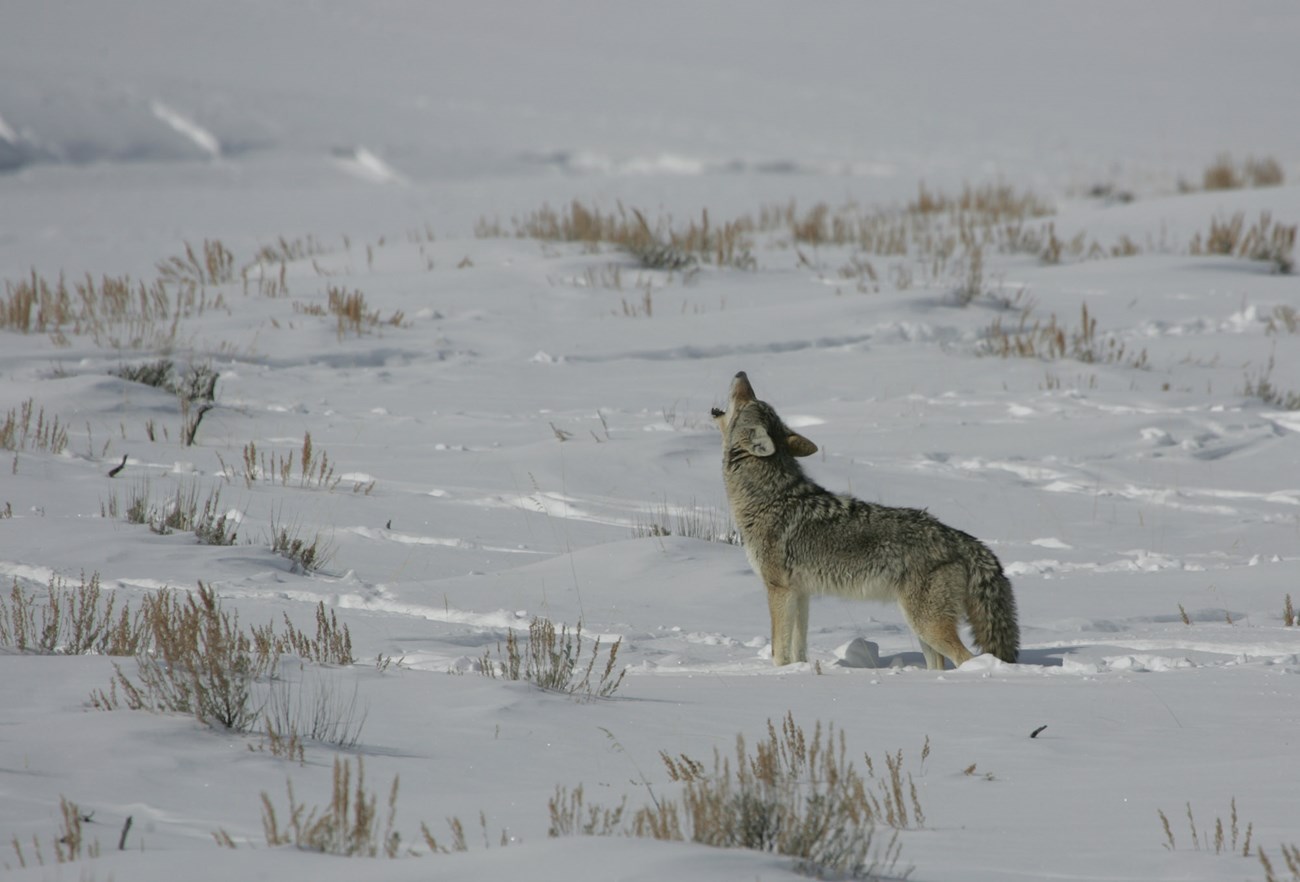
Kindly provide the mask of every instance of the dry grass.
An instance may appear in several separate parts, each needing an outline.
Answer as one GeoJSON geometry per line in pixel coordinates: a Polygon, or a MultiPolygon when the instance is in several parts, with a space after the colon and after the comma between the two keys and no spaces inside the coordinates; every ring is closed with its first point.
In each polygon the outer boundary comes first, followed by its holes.
{"type": "Polygon", "coordinates": [[[1028,320],[1031,310],[1022,311],[1018,327],[1011,331],[1004,327],[999,316],[987,330],[978,354],[1050,360],[1069,359],[1091,364],[1115,364],[1140,370],[1148,365],[1146,349],[1134,353],[1123,342],[1112,336],[1098,336],[1096,319],[1083,303],[1078,327],[1071,327],[1060,324],[1053,313],[1046,323],[1036,320],[1031,325],[1028,320]]]}
{"type": "Polygon", "coordinates": [[[167,285],[199,287],[232,283],[235,279],[234,270],[235,261],[233,253],[219,240],[205,240],[201,247],[201,256],[187,240],[184,244],[184,254],[166,259],[157,264],[160,281],[167,285]]]}
{"type": "Polygon", "coordinates": [[[118,610],[115,593],[102,591],[98,572],[88,577],[83,573],[78,584],[70,585],[59,576],[52,577],[45,592],[27,592],[14,580],[7,600],[0,595],[0,645],[17,651],[44,654],[93,654],[117,656],[134,655],[141,646],[144,633],[140,617],[132,612],[126,603],[118,610]]]}
{"type": "MultiPolygon", "coordinates": [[[[261,795],[263,828],[267,845],[272,847],[293,846],[305,850],[346,857],[394,858],[419,854],[410,848],[403,850],[401,836],[396,827],[396,807],[400,778],[394,776],[386,801],[387,811],[383,813],[376,793],[366,791],[363,759],[355,759],[355,774],[351,761],[334,759],[330,802],[327,806],[310,808],[297,800],[291,780],[286,782],[288,801],[287,817],[283,820],[266,791],[261,795]]],[[[452,817],[447,820],[453,837],[449,846],[440,844],[424,822],[420,823],[421,835],[431,854],[468,851],[464,828],[459,819],[452,817]]],[[[235,848],[234,840],[223,830],[213,834],[220,844],[235,848]]],[[[484,844],[488,844],[486,816],[480,813],[484,844]]],[[[511,842],[507,832],[502,830],[499,842],[503,846],[511,842]]]]}
{"type": "Polygon", "coordinates": [[[333,769],[333,785],[330,803],[325,807],[310,808],[297,801],[291,783],[287,781],[288,807],[287,822],[282,825],[274,805],[266,792],[262,793],[262,819],[267,845],[274,847],[289,845],[310,851],[350,857],[397,857],[400,852],[400,835],[394,829],[399,778],[394,777],[387,800],[388,811],[382,827],[376,794],[366,792],[363,760],[357,757],[354,786],[352,763],[335,758],[333,769]]]}
{"type": "Polygon", "coordinates": [[[625,671],[616,671],[617,654],[621,644],[621,637],[610,646],[603,666],[598,672],[597,663],[600,658],[601,640],[596,638],[586,665],[582,665],[583,647],[581,624],[571,634],[565,625],[557,632],[553,622],[536,616],[530,624],[526,642],[521,646],[513,630],[507,630],[505,650],[498,644],[498,661],[492,660],[490,651],[485,653],[481,661],[481,673],[487,677],[530,682],[544,690],[589,698],[610,698],[621,685],[625,671]]]}
{"type": "Polygon", "coordinates": [[[1189,253],[1233,256],[1243,259],[1272,263],[1275,272],[1286,274],[1293,271],[1297,226],[1275,223],[1269,212],[1262,212],[1259,219],[1250,227],[1246,227],[1244,215],[1239,212],[1229,217],[1217,216],[1211,220],[1209,231],[1203,239],[1200,233],[1195,234],[1189,246],[1189,253]]]}
{"type": "MultiPolygon", "coordinates": [[[[1189,801],[1186,805],[1186,815],[1192,848],[1197,851],[1213,849],[1215,854],[1236,854],[1240,844],[1240,854],[1245,857],[1250,855],[1253,830],[1253,823],[1247,823],[1243,836],[1240,829],[1237,809],[1234,796],[1230,806],[1229,824],[1225,826],[1222,818],[1216,817],[1212,836],[1205,830],[1199,831],[1189,801]]],[[[1171,851],[1176,850],[1177,845],[1170,821],[1162,810],[1157,810],[1165,837],[1165,847],[1171,851]]]]}
{"type": "MultiPolygon", "coordinates": [[[[180,438],[185,447],[195,444],[198,429],[205,414],[215,407],[215,387],[221,375],[209,365],[190,365],[183,374],[178,375],[171,360],[166,358],[135,365],[124,365],[110,373],[125,380],[168,390],[177,395],[182,419],[180,438]]],[[[152,441],[153,433],[151,428],[149,434],[152,441]]]]}
{"type": "Polygon", "coordinates": [[[33,271],[29,277],[17,282],[5,281],[5,295],[0,299],[0,330],[48,334],[57,345],[68,345],[68,335],[90,337],[95,345],[122,350],[167,349],[175,344],[181,319],[200,314],[210,308],[225,308],[223,294],[210,297],[204,288],[192,284],[176,285],[174,295],[162,279],[149,283],[133,281],[129,276],[95,278],[90,275],[70,285],[62,274],[53,282],[33,271]]]}
{"type": "Polygon", "coordinates": [[[366,719],[366,711],[358,705],[358,690],[355,682],[350,693],[341,692],[337,676],[332,672],[317,671],[310,678],[305,672],[302,681],[291,681],[282,677],[275,679],[270,685],[262,715],[263,731],[272,754],[302,761],[306,741],[346,750],[354,749],[359,742],[366,719]]]}
{"type": "MultiPolygon", "coordinates": [[[[614,246],[630,253],[647,269],[681,271],[703,262],[721,266],[749,269],[755,266],[749,234],[754,231],[754,222],[745,218],[720,224],[714,223],[705,209],[697,220],[693,218],[684,226],[675,226],[668,220],[658,220],[652,225],[638,209],[627,210],[619,203],[616,211],[606,212],[575,200],[560,210],[546,205],[524,217],[512,220],[513,235],[520,238],[577,243],[594,252],[602,245],[614,246]]],[[[500,237],[508,234],[500,224],[482,219],[476,224],[475,234],[480,237],[500,237]]]]}
{"type": "MultiPolygon", "coordinates": [[[[100,857],[101,849],[98,841],[88,842],[83,835],[83,824],[90,821],[90,816],[83,813],[80,806],[60,795],[60,826],[53,839],[52,845],[56,863],[63,864],[85,859],[94,859],[100,857]]],[[[19,868],[27,868],[29,859],[20,841],[15,836],[11,842],[19,868]]],[[[45,860],[39,837],[32,836],[32,858],[35,866],[45,866],[45,860]]],[[[128,826],[123,832],[123,842],[129,825],[128,818],[128,826]]],[[[6,863],[5,869],[10,869],[6,863]]]]}
{"type": "Polygon", "coordinates": [[[1244,186],[1244,181],[1229,154],[1224,153],[1219,155],[1204,171],[1202,177],[1202,187],[1206,190],[1221,190],[1238,189],[1244,186]]]}
{"type": "Polygon", "coordinates": [[[303,538],[301,525],[285,525],[273,517],[271,524],[271,550],[291,561],[293,572],[306,573],[315,572],[325,567],[333,556],[334,550],[330,543],[318,532],[309,540],[303,538]]]}
{"type": "Polygon", "coordinates": [[[252,487],[254,483],[262,481],[287,487],[293,486],[303,489],[334,490],[340,482],[325,450],[316,450],[309,431],[305,432],[303,442],[296,456],[294,452],[279,454],[273,451],[269,455],[264,451],[259,451],[255,442],[251,441],[244,446],[242,453],[243,477],[246,487],[252,487]]]}
{"type": "Polygon", "coordinates": [[[125,608],[115,616],[111,596],[107,603],[99,603],[96,578],[88,591],[83,584],[77,606],[56,598],[54,591],[41,609],[14,591],[17,602],[11,607],[0,602],[0,633],[17,631],[22,646],[24,636],[40,632],[42,651],[89,651],[136,656],[137,674],[131,678],[118,665],[108,690],[95,690],[89,704],[102,710],[126,709],[191,714],[204,724],[238,732],[260,731],[266,740],[262,747],[275,755],[302,761],[306,740],[352,748],[359,739],[366,713],[358,709],[355,687],[350,698],[338,692],[337,678],[324,670],[297,679],[276,676],[282,656],[295,654],[305,663],[348,666],[352,661],[350,633],[322,604],[317,607],[315,639],[296,629],[286,616],[284,633],[276,633],[271,625],[245,632],[236,615],[223,610],[214,592],[200,582],[197,592],[180,595],[167,589],[147,595],[135,612],[125,608]],[[59,633],[76,635],[61,641],[59,633]]]}
{"type": "Polygon", "coordinates": [[[1279,876],[1271,861],[1262,849],[1257,850],[1259,860],[1265,871],[1265,882],[1300,882],[1300,846],[1284,844],[1280,846],[1281,859],[1290,875],[1286,876],[1279,876]]]}
{"type": "Polygon", "coordinates": [[[739,533],[729,513],[708,507],[699,507],[693,499],[685,506],[671,506],[665,501],[656,504],[633,526],[632,533],[635,538],[677,536],[736,545],[740,544],[739,533]]]}
{"type": "Polygon", "coordinates": [[[68,447],[68,431],[66,425],[61,424],[57,416],[47,419],[44,408],[36,410],[34,399],[29,398],[16,409],[10,409],[0,423],[0,449],[17,452],[29,450],[60,454],[68,447]]]}
{"type": "Polygon", "coordinates": [[[1238,189],[1246,187],[1257,187],[1278,186],[1284,183],[1285,176],[1281,165],[1272,157],[1249,157],[1241,163],[1235,162],[1229,153],[1222,153],[1204,171],[1202,177],[1202,188],[1208,191],[1238,189]]]}
{"type": "Polygon", "coordinates": [[[1274,307],[1273,311],[1267,321],[1267,333],[1274,334],[1284,331],[1288,333],[1300,333],[1300,311],[1290,305],[1283,304],[1274,307]]]}
{"type": "Polygon", "coordinates": [[[262,246],[254,256],[253,264],[283,264],[294,262],[329,253],[330,249],[326,247],[313,236],[309,235],[290,240],[283,236],[278,237],[275,242],[262,246]]]}
{"type": "Polygon", "coordinates": [[[1244,396],[1256,398],[1268,405],[1285,410],[1300,410],[1300,392],[1280,389],[1273,384],[1272,377],[1275,361],[1272,353],[1266,364],[1253,374],[1247,372],[1243,392],[1244,396]]]}
{"type": "Polygon", "coordinates": [[[315,616],[316,630],[314,638],[296,628],[287,614],[283,614],[284,634],[276,634],[271,624],[252,630],[253,645],[258,656],[274,657],[292,655],[317,664],[346,666],[355,662],[349,628],[345,625],[340,626],[333,610],[327,611],[323,601],[317,605],[315,616]]]}
{"type": "Polygon", "coordinates": [[[886,757],[887,776],[877,779],[870,756],[865,756],[868,774],[864,777],[848,758],[843,734],[818,724],[810,738],[788,713],[779,729],[769,720],[767,737],[750,752],[738,735],[734,760],[715,753],[711,772],[701,761],[660,753],[670,780],[683,788],[677,799],[660,799],[650,790],[652,801],[626,820],[626,799],[613,809],[586,804],[582,789],[558,788],[550,803],[551,835],[631,835],[777,853],[795,858],[797,869],[810,875],[863,878],[894,872],[901,852],[898,830],[924,826],[924,816],[911,775],[903,776],[901,751],[886,757]],[[877,835],[881,827],[894,831],[888,838],[877,835]]]}
{"type": "Polygon", "coordinates": [[[259,717],[262,708],[253,701],[253,683],[273,670],[279,658],[254,653],[252,639],[239,627],[237,615],[222,610],[215,593],[200,582],[196,592],[186,592],[183,598],[166,589],[146,597],[139,612],[148,640],[148,649],[141,648],[136,655],[138,681],[127,676],[118,665],[108,693],[98,690],[91,696],[91,705],[109,711],[124,705],[129,709],[194,715],[203,724],[240,732],[248,731],[259,717]]]}
{"type": "Polygon", "coordinates": [[[977,187],[966,184],[958,195],[951,196],[940,191],[930,191],[923,182],[919,186],[917,199],[908,205],[907,211],[920,214],[949,213],[962,213],[982,216],[994,222],[999,222],[1051,215],[1055,213],[1054,206],[1030,191],[1020,191],[1008,184],[1000,183],[982,185],[977,187]]]}
{"type": "MultiPolygon", "coordinates": [[[[145,481],[132,487],[125,516],[128,522],[145,525],[158,535],[168,535],[174,532],[193,532],[197,541],[204,545],[230,546],[236,543],[239,517],[222,510],[219,487],[214,489],[201,502],[198,482],[178,483],[174,494],[160,503],[152,502],[149,490],[149,483],[145,481]]],[[[119,510],[115,495],[100,514],[114,514],[119,510]]]]}

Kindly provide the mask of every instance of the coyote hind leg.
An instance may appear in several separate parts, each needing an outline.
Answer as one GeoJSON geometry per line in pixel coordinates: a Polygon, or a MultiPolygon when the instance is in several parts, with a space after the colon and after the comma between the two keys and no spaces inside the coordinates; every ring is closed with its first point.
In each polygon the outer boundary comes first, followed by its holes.
{"type": "Polygon", "coordinates": [[[963,596],[965,575],[953,566],[934,571],[921,589],[905,593],[900,599],[900,605],[909,623],[919,638],[928,669],[943,670],[945,657],[958,666],[973,657],[959,636],[960,611],[954,600],[963,596]]]}

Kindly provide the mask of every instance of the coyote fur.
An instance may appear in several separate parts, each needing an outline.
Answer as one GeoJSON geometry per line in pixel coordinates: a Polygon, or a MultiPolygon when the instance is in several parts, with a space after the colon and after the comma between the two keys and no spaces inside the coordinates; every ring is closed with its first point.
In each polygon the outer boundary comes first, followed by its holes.
{"type": "Polygon", "coordinates": [[[732,380],[726,411],[714,408],[712,414],[722,433],[724,483],[729,503],[750,563],[766,586],[772,629],[772,657],[775,665],[807,660],[808,599],[815,593],[862,599],[897,601],[919,639],[928,669],[943,669],[945,657],[958,666],[972,657],[959,635],[960,621],[966,618],[981,649],[1011,663],[1017,659],[1019,631],[1013,591],[997,557],[975,537],[946,525],[923,510],[882,506],[828,491],[808,478],[795,458],[809,456],[819,449],[813,442],[788,428],[770,405],[758,399],[744,371],[732,380]]]}

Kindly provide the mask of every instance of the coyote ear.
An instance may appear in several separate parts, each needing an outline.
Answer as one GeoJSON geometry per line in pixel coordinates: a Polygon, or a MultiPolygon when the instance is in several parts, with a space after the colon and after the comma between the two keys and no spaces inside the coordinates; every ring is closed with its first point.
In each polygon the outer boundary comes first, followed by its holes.
{"type": "Polygon", "coordinates": [[[775,445],[770,436],[764,429],[756,427],[750,429],[746,432],[739,433],[738,442],[740,447],[752,455],[759,457],[768,457],[775,453],[775,445]]]}
{"type": "Polygon", "coordinates": [[[818,447],[814,442],[799,434],[791,431],[787,438],[787,444],[792,455],[796,457],[805,457],[814,454],[818,451],[818,447]]]}

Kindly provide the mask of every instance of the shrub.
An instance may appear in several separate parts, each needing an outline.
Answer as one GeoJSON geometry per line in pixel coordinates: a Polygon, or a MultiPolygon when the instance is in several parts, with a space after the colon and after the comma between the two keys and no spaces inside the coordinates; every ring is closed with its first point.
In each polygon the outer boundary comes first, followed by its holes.
{"type": "Polygon", "coordinates": [[[811,740],[787,713],[780,734],[769,720],[768,737],[749,752],[742,737],[737,738],[735,765],[715,752],[712,773],[706,772],[704,764],[685,756],[660,755],[672,781],[685,785],[681,797],[675,800],[658,799],[637,811],[629,823],[624,823],[625,801],[614,809],[586,805],[581,786],[572,792],[560,787],[550,802],[551,835],[610,835],[619,833],[669,840],[688,840],[717,847],[740,847],[794,857],[797,869],[811,875],[835,874],[859,879],[894,870],[901,852],[897,831],[912,825],[923,826],[924,818],[910,774],[904,788],[901,752],[887,756],[888,780],[875,778],[871,758],[867,756],[868,777],[864,778],[848,759],[843,734],[817,724],[811,740]],[[879,825],[894,830],[886,843],[876,839],[879,825]]]}
{"type": "Polygon", "coordinates": [[[1280,164],[1272,157],[1249,157],[1241,164],[1235,163],[1230,154],[1222,153],[1205,169],[1202,179],[1203,188],[1207,191],[1237,189],[1249,186],[1255,187],[1276,186],[1283,184],[1285,176],[1280,164]]]}
{"type": "Polygon", "coordinates": [[[1224,190],[1241,188],[1245,184],[1229,154],[1223,152],[1203,171],[1202,182],[1204,190],[1224,190]]]}
{"type": "MultiPolygon", "coordinates": [[[[261,796],[263,828],[267,844],[273,847],[293,845],[299,848],[338,856],[395,858],[401,855],[401,836],[395,828],[396,804],[400,780],[395,776],[390,787],[387,802],[388,811],[381,827],[377,795],[365,790],[363,760],[357,757],[354,788],[351,763],[336,758],[333,767],[333,785],[329,806],[310,808],[297,801],[291,781],[286,782],[289,804],[287,821],[283,825],[269,796],[264,791],[261,796]]],[[[464,830],[459,818],[447,819],[453,836],[450,847],[441,846],[423,821],[419,827],[430,854],[468,851],[464,830]]],[[[214,834],[218,842],[229,847],[235,847],[231,837],[224,830],[214,834]]],[[[488,841],[486,816],[480,813],[485,845],[488,841]]],[[[503,829],[500,839],[501,846],[507,845],[511,839],[503,829]]]]}
{"type": "Polygon", "coordinates": [[[1272,263],[1276,272],[1285,274],[1293,271],[1297,226],[1274,223],[1269,212],[1262,212],[1258,221],[1250,227],[1246,228],[1244,215],[1239,212],[1228,218],[1217,216],[1211,220],[1210,229],[1203,240],[1200,233],[1195,234],[1188,249],[1194,255],[1205,253],[1230,256],[1272,263]]]}
{"type": "Polygon", "coordinates": [[[287,826],[282,829],[274,806],[266,792],[262,794],[262,820],[267,844],[272,847],[292,844],[299,848],[333,855],[372,857],[382,854],[390,858],[398,857],[401,837],[394,829],[398,781],[395,775],[389,792],[387,819],[381,831],[376,795],[365,791],[363,759],[357,757],[354,791],[351,764],[336,758],[333,765],[333,784],[331,801],[327,807],[310,809],[296,801],[291,781],[286,783],[289,802],[287,826]]]}
{"type": "MultiPolygon", "coordinates": [[[[226,546],[234,545],[237,540],[238,517],[222,510],[219,488],[212,490],[204,500],[200,509],[198,483],[178,484],[173,496],[156,506],[150,496],[149,484],[146,479],[130,488],[125,518],[130,523],[148,525],[152,531],[161,535],[168,535],[175,531],[193,532],[199,544],[226,546]]],[[[117,504],[114,498],[107,508],[107,512],[116,512],[117,504]]]]}
{"type": "Polygon", "coordinates": [[[554,624],[546,618],[536,617],[530,623],[527,642],[521,647],[512,629],[507,632],[504,656],[498,644],[498,662],[493,662],[488,651],[482,658],[480,670],[484,676],[514,680],[525,680],[545,690],[589,697],[611,697],[621,684],[625,671],[614,673],[621,637],[610,646],[605,664],[597,679],[593,680],[602,642],[597,637],[585,667],[581,665],[582,649],[581,623],[572,634],[563,625],[557,634],[554,624]]]}
{"type": "Polygon", "coordinates": [[[237,615],[223,611],[214,591],[199,583],[197,592],[186,593],[183,600],[167,589],[147,597],[141,611],[149,640],[136,654],[138,681],[127,676],[118,665],[108,694],[101,690],[91,695],[92,705],[104,709],[116,709],[123,701],[129,709],[191,714],[202,723],[242,732],[250,729],[262,710],[253,700],[253,682],[273,670],[279,657],[254,652],[252,640],[239,628],[237,615]]]}
{"type": "Polygon", "coordinates": [[[117,612],[115,594],[102,592],[97,571],[88,580],[83,572],[78,586],[70,586],[60,577],[51,577],[47,591],[43,599],[23,590],[15,578],[8,600],[0,595],[0,645],[24,652],[47,654],[97,654],[123,656],[135,654],[141,644],[142,630],[139,616],[132,613],[126,604],[117,612]]]}
{"type": "Polygon", "coordinates": [[[294,682],[278,677],[271,685],[262,715],[263,729],[275,754],[301,757],[303,740],[350,749],[358,744],[366,719],[366,711],[358,707],[358,691],[355,683],[350,695],[340,693],[337,676],[331,672],[317,672],[309,684],[305,670],[303,679],[294,682]]]}
{"type": "Polygon", "coordinates": [[[323,538],[319,532],[309,541],[301,537],[301,527],[297,525],[285,526],[273,518],[271,525],[271,550],[289,560],[294,572],[309,573],[317,571],[324,567],[332,557],[333,549],[323,538]]]}
{"type": "Polygon", "coordinates": [[[252,637],[257,655],[272,657],[291,654],[315,663],[346,666],[354,662],[350,633],[346,624],[340,627],[335,612],[331,610],[327,615],[323,601],[318,603],[316,611],[316,638],[311,638],[294,626],[287,614],[283,614],[285,633],[281,635],[275,633],[271,624],[253,629],[252,637]]]}

